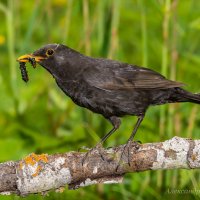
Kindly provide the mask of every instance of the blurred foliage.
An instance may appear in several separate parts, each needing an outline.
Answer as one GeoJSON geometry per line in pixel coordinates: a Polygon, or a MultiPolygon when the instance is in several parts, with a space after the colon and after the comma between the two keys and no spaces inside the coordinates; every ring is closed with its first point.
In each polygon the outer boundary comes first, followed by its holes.
{"type": "MultiPolygon", "coordinates": [[[[33,1],[17,0],[0,0],[0,95],[0,161],[17,160],[32,152],[41,153],[55,153],[76,150],[81,146],[93,146],[112,126],[99,115],[94,114],[73,104],[71,100],[63,94],[49,74],[41,66],[34,69],[28,65],[30,80],[26,85],[21,79],[16,58],[23,54],[32,52],[47,43],[63,43],[85,54],[97,57],[107,57],[143,66],[147,66],[163,74],[171,79],[186,83],[185,89],[195,92],[200,92],[200,50],[199,46],[200,42],[200,1],[194,0],[55,0],[37,0],[33,1]]],[[[173,189],[199,189],[200,173],[196,170],[171,170],[166,171],[151,171],[126,175],[124,183],[120,185],[104,185],[92,186],[74,191],[65,190],[61,195],[51,191],[50,196],[31,195],[24,199],[111,199],[167,199],[171,198],[178,199],[199,199],[199,193],[191,194],[168,194],[167,191],[173,189]]],[[[179,104],[159,106],[149,109],[135,139],[144,142],[162,141],[176,135],[186,137],[199,138],[200,128],[199,106],[187,103],[179,104]]],[[[109,139],[105,146],[111,146],[125,143],[129,136],[136,120],[134,117],[124,117],[121,129],[109,139]]],[[[0,196],[0,199],[22,199],[13,195],[9,197],[0,196]]]]}

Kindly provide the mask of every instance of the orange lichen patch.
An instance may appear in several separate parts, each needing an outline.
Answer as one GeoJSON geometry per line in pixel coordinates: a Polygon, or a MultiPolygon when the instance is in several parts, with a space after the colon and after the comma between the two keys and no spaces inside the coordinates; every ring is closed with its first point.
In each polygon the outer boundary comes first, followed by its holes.
{"type": "Polygon", "coordinates": [[[32,166],[36,164],[36,162],[33,156],[33,154],[30,154],[30,155],[24,158],[25,164],[27,165],[31,165],[32,166]]]}
{"type": "Polygon", "coordinates": [[[32,156],[36,161],[43,161],[41,162],[47,163],[48,161],[48,159],[47,154],[45,154],[37,155],[33,153],[32,156]]]}
{"type": "Polygon", "coordinates": [[[43,161],[41,162],[47,163],[48,161],[48,159],[47,154],[35,155],[37,154],[33,153],[31,154],[24,159],[26,165],[31,165],[32,166],[36,164],[36,162],[43,161]]]}
{"type": "Polygon", "coordinates": [[[37,155],[34,153],[31,154],[29,156],[25,157],[23,161],[20,161],[19,166],[20,170],[21,169],[23,168],[23,164],[28,165],[30,165],[36,167],[35,173],[32,174],[33,177],[36,177],[41,172],[43,167],[41,166],[44,166],[39,164],[46,163],[48,162],[48,155],[46,154],[37,155]],[[34,166],[35,165],[37,166],[34,166]]]}
{"type": "Polygon", "coordinates": [[[38,165],[35,173],[31,175],[34,177],[38,176],[38,175],[42,169],[42,166],[38,165]]]}

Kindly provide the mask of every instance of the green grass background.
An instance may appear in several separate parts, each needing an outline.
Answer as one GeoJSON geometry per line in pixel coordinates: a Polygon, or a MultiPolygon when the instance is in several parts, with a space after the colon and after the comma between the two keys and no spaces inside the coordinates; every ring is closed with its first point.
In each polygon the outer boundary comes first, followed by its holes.
{"type": "MultiPolygon", "coordinates": [[[[21,79],[19,68],[16,58],[21,55],[32,52],[47,43],[61,43],[69,46],[85,54],[97,57],[106,57],[151,68],[171,79],[186,83],[185,88],[193,92],[200,92],[200,11],[200,1],[193,0],[54,0],[0,0],[0,162],[20,159],[32,152],[39,153],[54,153],[75,150],[82,146],[92,147],[112,126],[99,115],[90,112],[73,104],[71,100],[62,93],[49,73],[40,67],[33,69],[29,64],[28,68],[30,80],[26,85],[21,79]]],[[[123,184],[115,185],[101,185],[91,186],[74,191],[65,190],[62,194],[50,191],[49,196],[31,195],[24,199],[107,199],[111,200],[118,199],[126,200],[131,199],[200,199],[200,191],[187,194],[168,194],[168,190],[181,189],[200,190],[200,174],[198,170],[169,170],[165,171],[151,171],[126,175],[123,184]]],[[[135,139],[144,142],[154,142],[166,140],[176,135],[196,139],[200,137],[200,117],[198,105],[186,103],[179,104],[150,107],[135,139]]],[[[119,145],[126,142],[136,121],[136,117],[124,117],[121,128],[106,142],[105,146],[119,145]]],[[[8,197],[0,196],[2,200],[17,200],[22,198],[13,195],[8,197]]]]}

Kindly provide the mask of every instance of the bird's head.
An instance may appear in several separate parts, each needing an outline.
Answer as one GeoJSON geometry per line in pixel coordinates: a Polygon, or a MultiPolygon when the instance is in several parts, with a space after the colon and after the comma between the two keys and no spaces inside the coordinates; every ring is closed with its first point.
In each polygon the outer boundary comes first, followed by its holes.
{"type": "Polygon", "coordinates": [[[37,63],[46,69],[56,78],[56,77],[61,78],[66,75],[64,73],[68,71],[64,69],[68,66],[65,65],[68,65],[68,58],[70,55],[72,50],[66,46],[61,44],[49,44],[47,45],[46,45],[32,53],[21,56],[17,59],[18,62],[22,62],[24,63],[28,62],[32,63],[35,62],[37,63]]]}

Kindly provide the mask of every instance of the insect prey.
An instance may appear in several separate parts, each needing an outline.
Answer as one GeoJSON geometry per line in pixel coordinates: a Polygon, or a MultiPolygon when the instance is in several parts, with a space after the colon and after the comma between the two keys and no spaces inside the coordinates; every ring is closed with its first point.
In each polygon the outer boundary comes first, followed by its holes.
{"type": "Polygon", "coordinates": [[[28,75],[28,71],[27,73],[25,62],[20,62],[19,65],[20,63],[20,68],[22,79],[23,80],[26,82],[28,82],[29,78],[28,75]]]}

